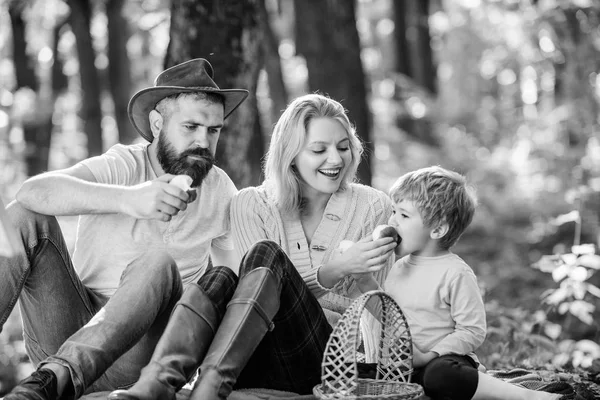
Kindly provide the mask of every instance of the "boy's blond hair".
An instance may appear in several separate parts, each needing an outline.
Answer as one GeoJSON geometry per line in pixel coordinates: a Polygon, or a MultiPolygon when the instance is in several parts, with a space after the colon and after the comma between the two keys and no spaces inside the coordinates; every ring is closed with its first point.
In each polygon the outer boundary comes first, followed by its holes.
{"type": "Polygon", "coordinates": [[[449,249],[454,245],[471,222],[477,205],[477,200],[474,188],[468,184],[465,177],[455,172],[447,170],[438,166],[432,166],[407,173],[399,178],[392,186],[390,190],[390,195],[395,204],[405,199],[414,202],[427,228],[434,228],[445,222],[448,224],[448,232],[440,240],[440,246],[444,249],[449,249]]]}

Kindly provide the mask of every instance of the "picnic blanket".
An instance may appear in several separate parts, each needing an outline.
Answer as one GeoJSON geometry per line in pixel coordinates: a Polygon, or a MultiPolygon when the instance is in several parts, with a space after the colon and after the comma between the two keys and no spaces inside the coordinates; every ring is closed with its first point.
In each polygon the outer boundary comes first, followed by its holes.
{"type": "MultiPolygon", "coordinates": [[[[306,395],[304,396],[293,393],[273,390],[269,389],[244,389],[232,392],[228,399],[231,400],[317,400],[317,398],[312,395],[306,395]]],[[[105,400],[110,392],[98,392],[86,395],[80,398],[86,400],[105,400]]],[[[189,400],[191,391],[187,389],[183,389],[177,393],[177,400],[189,400]]]]}
{"type": "Polygon", "coordinates": [[[590,382],[583,382],[578,374],[545,370],[529,370],[521,368],[517,368],[510,370],[505,370],[487,371],[488,374],[505,381],[531,390],[567,395],[572,395],[576,392],[578,396],[577,399],[594,400],[600,398],[600,386],[590,382]]]}
{"type": "MultiPolygon", "coordinates": [[[[488,374],[513,384],[533,390],[537,390],[560,394],[570,394],[576,387],[578,394],[587,400],[600,399],[600,386],[586,382],[582,382],[578,375],[576,374],[543,370],[529,370],[521,368],[516,368],[509,370],[493,370],[487,371],[488,374]]],[[[229,400],[318,400],[314,395],[300,395],[293,393],[267,389],[260,389],[248,389],[236,390],[229,396],[229,400]]],[[[110,392],[98,392],[83,396],[81,399],[86,400],[105,400],[110,392]]],[[[177,395],[177,400],[189,400],[191,392],[188,388],[183,388],[177,395]]],[[[428,396],[424,396],[419,400],[430,400],[428,396]]]]}

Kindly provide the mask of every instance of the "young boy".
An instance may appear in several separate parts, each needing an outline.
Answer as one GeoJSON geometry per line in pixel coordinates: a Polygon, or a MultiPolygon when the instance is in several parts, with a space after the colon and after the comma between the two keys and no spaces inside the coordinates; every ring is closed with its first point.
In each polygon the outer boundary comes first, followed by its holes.
{"type": "MultiPolygon", "coordinates": [[[[398,179],[389,191],[394,204],[393,214],[388,223],[397,230],[401,240],[395,250],[397,261],[389,272],[383,288],[399,305],[407,319],[413,342],[413,381],[422,385],[427,395],[433,399],[573,399],[577,394],[562,395],[525,389],[492,377],[478,370],[479,363],[474,351],[483,343],[486,333],[486,322],[484,305],[473,270],[459,257],[450,250],[472,221],[477,201],[474,191],[460,174],[435,166],[407,173],[398,179]]],[[[362,292],[378,289],[375,280],[366,274],[356,280],[362,292]]]]}

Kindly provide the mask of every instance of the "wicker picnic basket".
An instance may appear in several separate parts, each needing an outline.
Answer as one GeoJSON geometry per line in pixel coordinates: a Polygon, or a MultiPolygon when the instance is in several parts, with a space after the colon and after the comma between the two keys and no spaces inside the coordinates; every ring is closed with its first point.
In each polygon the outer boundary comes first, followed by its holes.
{"type": "Polygon", "coordinates": [[[420,385],[410,382],[412,371],[412,340],[406,320],[397,303],[388,295],[382,291],[371,291],[357,298],[346,311],[336,326],[327,343],[322,364],[322,383],[313,388],[313,394],[320,400],[336,399],[411,400],[420,398],[423,394],[423,389],[420,385]],[[365,307],[375,315],[381,324],[380,336],[378,341],[376,375],[375,379],[359,378],[357,364],[357,350],[360,344],[360,321],[365,307]]]}

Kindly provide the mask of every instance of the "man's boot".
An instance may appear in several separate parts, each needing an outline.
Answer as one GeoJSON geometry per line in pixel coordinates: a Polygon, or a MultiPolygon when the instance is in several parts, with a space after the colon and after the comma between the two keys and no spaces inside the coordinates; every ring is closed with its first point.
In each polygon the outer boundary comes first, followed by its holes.
{"type": "Polygon", "coordinates": [[[197,284],[191,284],[173,310],[167,326],[156,347],[150,363],[142,369],[140,378],[134,386],[127,390],[115,390],[108,396],[108,400],[167,400],[175,398],[175,394],[193,375],[204,357],[218,327],[220,318],[218,310],[209,298],[197,284]]]}
{"type": "Polygon", "coordinates": [[[8,394],[3,398],[6,400],[54,400],[58,398],[57,387],[58,385],[56,376],[53,371],[45,368],[42,368],[32,373],[32,375],[22,381],[8,394]]]}
{"type": "Polygon", "coordinates": [[[229,396],[240,373],[267,332],[274,328],[272,321],[279,308],[281,289],[280,279],[268,268],[260,267],[251,271],[241,278],[236,290],[205,358],[200,368],[200,375],[189,400],[208,400],[225,399],[229,396]]]}

